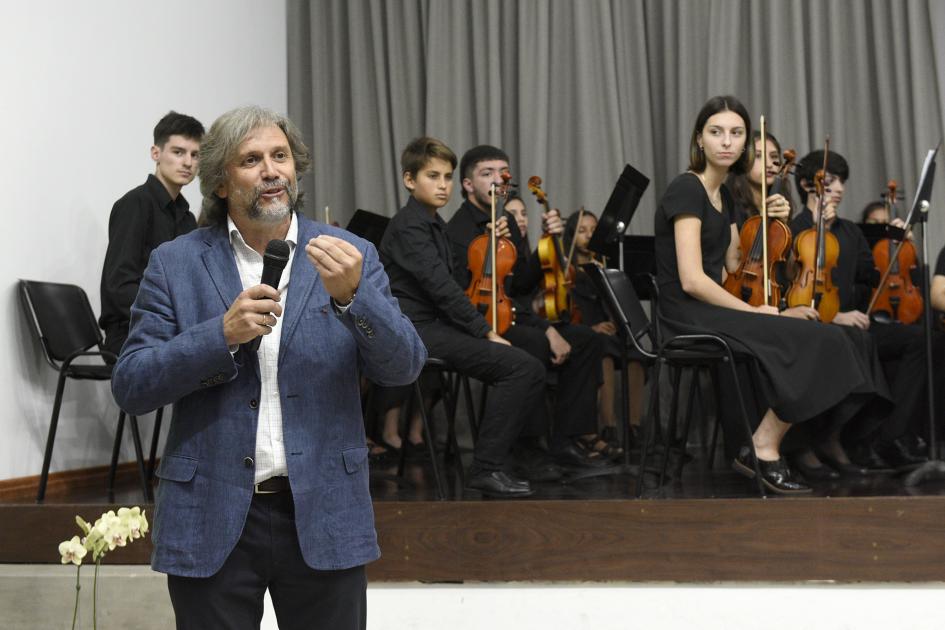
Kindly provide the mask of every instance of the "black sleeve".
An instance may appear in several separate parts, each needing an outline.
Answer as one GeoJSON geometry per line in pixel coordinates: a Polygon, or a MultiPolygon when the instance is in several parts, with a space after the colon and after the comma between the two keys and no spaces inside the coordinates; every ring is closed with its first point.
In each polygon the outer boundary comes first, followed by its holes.
{"type": "Polygon", "coordinates": [[[484,337],[490,328],[485,320],[468,299],[463,290],[450,273],[445,263],[440,257],[430,236],[428,225],[421,223],[406,223],[395,227],[390,242],[397,245],[386,249],[385,254],[390,260],[413,276],[426,292],[432,304],[454,324],[475,337],[484,337]]]}
{"type": "Polygon", "coordinates": [[[677,177],[669,186],[661,201],[661,205],[665,216],[671,224],[676,216],[687,215],[695,216],[702,220],[705,210],[705,195],[704,188],[698,177],[691,173],[687,173],[677,177]]]}
{"type": "Polygon", "coordinates": [[[856,244],[856,266],[854,278],[854,296],[856,307],[864,313],[868,307],[869,301],[873,290],[879,283],[880,275],[875,266],[875,262],[869,245],[861,231],[855,224],[850,223],[850,232],[853,236],[853,240],[856,244]]]}
{"type": "Polygon", "coordinates": [[[471,279],[471,274],[468,268],[468,248],[474,237],[465,233],[458,221],[451,220],[447,225],[446,233],[452,255],[453,271],[452,275],[456,283],[463,289],[469,286],[471,279]]]}
{"type": "Polygon", "coordinates": [[[517,257],[509,287],[508,289],[511,295],[520,296],[529,296],[539,286],[542,276],[542,270],[537,250],[529,251],[526,235],[521,234],[516,221],[510,213],[506,212],[505,216],[509,225],[510,239],[517,249],[517,257]]]}
{"type": "Polygon", "coordinates": [[[105,257],[101,290],[103,294],[103,301],[118,309],[130,318],[130,309],[137,295],[140,283],[147,265],[147,259],[144,255],[147,249],[147,238],[151,222],[151,209],[147,201],[135,196],[126,196],[116,202],[112,209],[109,221],[109,241],[105,257]]]}

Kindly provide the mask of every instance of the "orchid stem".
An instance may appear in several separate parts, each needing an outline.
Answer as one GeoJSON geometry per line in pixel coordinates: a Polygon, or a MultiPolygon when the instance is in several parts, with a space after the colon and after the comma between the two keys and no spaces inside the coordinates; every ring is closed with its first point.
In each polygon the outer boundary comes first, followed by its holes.
{"type": "Polygon", "coordinates": [[[73,616],[72,625],[72,630],[75,630],[76,622],[77,618],[77,614],[79,603],[79,596],[81,587],[80,582],[80,575],[81,565],[77,565],[76,576],[76,583],[75,587],[76,593],[73,616]]]}

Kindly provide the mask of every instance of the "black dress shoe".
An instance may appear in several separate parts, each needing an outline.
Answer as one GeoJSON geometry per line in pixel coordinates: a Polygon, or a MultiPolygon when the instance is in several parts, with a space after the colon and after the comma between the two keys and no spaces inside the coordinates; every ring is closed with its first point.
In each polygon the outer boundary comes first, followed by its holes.
{"type": "Polygon", "coordinates": [[[815,453],[820,460],[843,475],[850,476],[865,476],[879,472],[853,463],[843,463],[832,457],[821,450],[815,448],[815,453]]]}
{"type": "Polygon", "coordinates": [[[870,443],[862,443],[854,447],[848,449],[848,455],[850,459],[854,464],[867,469],[876,474],[890,474],[895,472],[895,468],[885,461],[885,459],[878,454],[870,443]]]}
{"type": "Polygon", "coordinates": [[[840,479],[841,475],[831,467],[826,465],[812,466],[805,463],[802,457],[793,457],[790,464],[808,481],[834,481],[840,479]]]}
{"type": "Polygon", "coordinates": [[[562,466],[582,468],[599,468],[611,465],[610,461],[602,457],[589,457],[587,453],[570,441],[565,447],[555,450],[551,454],[555,462],[562,466]]]}
{"type": "Polygon", "coordinates": [[[909,449],[904,440],[897,438],[890,442],[879,442],[875,444],[874,448],[881,458],[892,467],[899,471],[912,470],[922,465],[926,460],[925,458],[915,454],[909,449]]]}
{"type": "MultiPolygon", "coordinates": [[[[775,461],[758,460],[762,481],[765,487],[773,493],[787,495],[804,494],[812,492],[812,488],[797,479],[790,469],[783,457],[775,461]]],[[[742,447],[738,455],[733,462],[733,468],[738,472],[754,480],[756,474],[753,465],[754,456],[748,447],[742,447]]]]}
{"type": "Polygon", "coordinates": [[[488,497],[507,498],[526,497],[532,495],[533,491],[528,481],[516,478],[503,471],[482,471],[471,476],[466,484],[469,489],[477,490],[488,497]]]}

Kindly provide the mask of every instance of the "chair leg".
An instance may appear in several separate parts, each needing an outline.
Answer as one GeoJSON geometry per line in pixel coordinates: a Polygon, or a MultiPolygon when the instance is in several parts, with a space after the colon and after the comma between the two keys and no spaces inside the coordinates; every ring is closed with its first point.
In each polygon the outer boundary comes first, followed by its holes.
{"type": "Polygon", "coordinates": [[[713,381],[715,420],[712,433],[712,437],[706,459],[707,463],[706,465],[707,469],[714,468],[714,464],[717,452],[719,431],[722,424],[722,399],[721,385],[717,366],[713,366],[710,372],[710,377],[713,381]]]}
{"type": "MultiPolygon", "coordinates": [[[[458,401],[456,397],[459,388],[453,386],[453,381],[457,379],[458,375],[452,374],[448,375],[440,370],[439,375],[442,390],[449,393],[448,397],[444,395],[443,404],[448,426],[446,449],[446,453],[450,455],[460,482],[460,488],[465,488],[465,473],[460,449],[456,432],[456,414],[458,407],[458,401]]],[[[443,460],[446,461],[446,455],[443,460]]]]}
{"type": "Polygon", "coordinates": [[[701,411],[702,405],[701,382],[700,376],[702,371],[698,368],[693,371],[689,399],[687,405],[687,410],[680,442],[681,451],[674,471],[674,475],[677,480],[681,479],[682,471],[688,453],[687,449],[693,414],[698,411],[702,417],[701,411]]]}
{"type": "Polygon", "coordinates": [[[119,410],[118,420],[116,430],[107,484],[107,490],[109,501],[114,501],[114,485],[116,474],[120,448],[122,441],[126,413],[122,410],[119,410]]]}
{"type": "MultiPolygon", "coordinates": [[[[401,407],[401,414],[399,426],[406,427],[405,431],[409,431],[409,421],[412,415],[415,402],[415,391],[412,387],[406,402],[401,407]]],[[[402,440],[398,460],[397,477],[404,478],[406,462],[406,438],[402,440]]]]}
{"type": "Polygon", "coordinates": [[[65,373],[60,371],[51,419],[45,447],[44,458],[36,502],[41,504],[44,500],[47,484],[51,459],[65,385],[66,377],[65,373]]]}
{"type": "MultiPolygon", "coordinates": [[[[478,434],[479,428],[477,412],[473,402],[469,378],[463,375],[459,375],[459,380],[462,386],[464,395],[465,407],[472,437],[474,445],[478,438],[478,434]]],[[[484,389],[487,386],[483,384],[484,389]]]]}
{"type": "Polygon", "coordinates": [[[658,488],[662,488],[664,482],[665,474],[673,444],[677,439],[678,422],[677,418],[679,410],[680,388],[681,377],[683,368],[675,367],[674,371],[672,391],[673,396],[666,436],[664,440],[664,453],[661,462],[658,480],[658,488]]]}
{"type": "Polygon", "coordinates": [[[162,422],[163,412],[164,408],[162,407],[156,410],[149,455],[147,477],[149,484],[153,482],[156,457],[162,422]]]}
{"type": "MultiPolygon", "coordinates": [[[[426,411],[419,382],[419,380],[414,382],[414,396],[419,406],[422,422],[424,437],[426,441],[432,467],[438,500],[446,500],[446,492],[436,456],[435,446],[427,412],[426,411]]],[[[402,452],[406,450],[405,447],[402,452]]]]}
{"type": "Polygon", "coordinates": [[[144,500],[149,502],[153,499],[148,480],[140,433],[136,416],[129,414],[129,423],[131,430],[136,457],[137,464],[144,500]]]}
{"type": "Polygon", "coordinates": [[[766,494],[758,460],[754,447],[753,440],[753,434],[749,417],[746,409],[741,387],[739,382],[734,360],[730,355],[726,362],[729,366],[735,387],[740,413],[748,442],[752,455],[753,465],[755,472],[755,477],[761,498],[766,498],[766,494]]]}
{"type": "Polygon", "coordinates": [[[650,399],[646,416],[641,421],[641,450],[639,470],[636,487],[636,498],[642,498],[645,488],[646,461],[648,454],[648,446],[651,438],[655,437],[655,427],[659,424],[660,408],[659,400],[660,394],[659,386],[662,361],[658,359],[654,364],[650,392],[650,399]]]}

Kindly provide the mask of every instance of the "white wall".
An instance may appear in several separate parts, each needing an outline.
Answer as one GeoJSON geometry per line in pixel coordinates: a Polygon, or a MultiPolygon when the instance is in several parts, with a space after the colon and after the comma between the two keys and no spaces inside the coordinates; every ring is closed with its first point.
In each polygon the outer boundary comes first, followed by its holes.
{"type": "MultiPolygon", "coordinates": [[[[15,289],[18,278],[61,281],[84,287],[97,314],[100,309],[98,285],[107,241],[107,223],[112,202],[154,172],[149,156],[153,124],[171,108],[195,116],[208,126],[219,114],[235,106],[252,103],[287,111],[285,0],[164,0],[152,3],[109,0],[81,3],[56,0],[49,2],[5,3],[0,21],[0,179],[2,190],[0,212],[6,223],[0,270],[0,398],[0,479],[39,474],[55,386],[54,371],[39,360],[38,345],[30,336],[15,289]]],[[[73,382],[67,387],[52,464],[52,471],[107,464],[117,411],[106,384],[73,382]]],[[[184,190],[193,210],[199,210],[199,192],[196,181],[184,190]]],[[[127,432],[124,461],[134,458],[127,432]]],[[[148,419],[141,427],[149,435],[151,423],[148,419]]]]}

